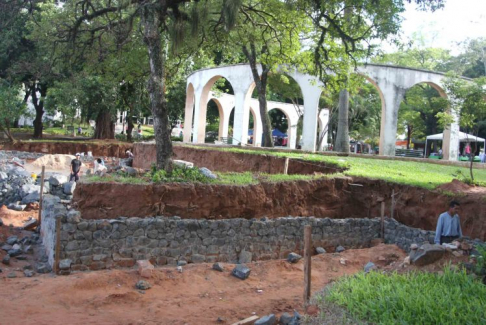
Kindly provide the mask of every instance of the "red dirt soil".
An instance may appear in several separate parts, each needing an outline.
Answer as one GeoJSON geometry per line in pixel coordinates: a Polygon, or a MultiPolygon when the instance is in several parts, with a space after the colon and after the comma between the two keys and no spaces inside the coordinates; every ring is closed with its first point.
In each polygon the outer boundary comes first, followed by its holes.
{"type": "MultiPolygon", "coordinates": [[[[303,261],[291,264],[283,260],[250,263],[251,275],[247,280],[243,281],[229,275],[234,265],[226,263],[224,272],[213,271],[210,264],[193,264],[183,267],[183,273],[177,272],[175,268],[156,268],[152,277],[149,281],[153,286],[143,294],[133,287],[140,278],[136,270],[114,270],[78,273],[67,276],[42,275],[31,278],[0,279],[2,283],[0,293],[1,324],[104,324],[214,324],[219,317],[223,318],[228,325],[250,316],[254,312],[260,316],[273,313],[293,312],[294,308],[302,313],[303,281],[303,261]],[[262,294],[256,291],[263,290],[262,294]]],[[[395,260],[402,261],[406,254],[396,246],[381,244],[373,248],[349,250],[339,254],[327,254],[314,256],[312,260],[312,293],[320,291],[325,285],[346,274],[353,274],[361,270],[367,262],[372,261],[379,266],[395,260]],[[346,265],[340,264],[340,258],[346,259],[346,265]]]]}
{"type": "Polygon", "coordinates": [[[405,225],[434,231],[439,214],[447,210],[449,202],[454,199],[461,203],[461,223],[464,235],[474,238],[486,239],[486,188],[473,187],[466,191],[453,192],[451,196],[444,194],[441,189],[433,191],[421,188],[361,178],[347,178],[321,179],[306,181],[268,183],[246,186],[191,184],[178,183],[174,184],[142,185],[107,183],[78,183],[74,196],[74,200],[82,214],[83,218],[92,219],[115,218],[121,216],[132,217],[142,217],[158,215],[175,215],[185,218],[208,218],[212,219],[233,218],[248,218],[296,216],[308,216],[338,218],[367,218],[380,216],[380,198],[385,198],[386,216],[390,216],[391,197],[392,191],[396,192],[394,218],[405,225]]]}

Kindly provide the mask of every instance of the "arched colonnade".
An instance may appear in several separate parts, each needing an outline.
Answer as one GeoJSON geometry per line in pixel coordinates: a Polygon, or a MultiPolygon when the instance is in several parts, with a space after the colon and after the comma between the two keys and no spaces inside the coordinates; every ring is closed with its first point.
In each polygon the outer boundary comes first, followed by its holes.
{"type": "MultiPolygon", "coordinates": [[[[233,102],[227,105],[235,108],[234,118],[233,137],[243,144],[247,144],[249,117],[250,111],[254,114],[255,122],[254,139],[261,139],[261,120],[259,114],[259,106],[256,100],[251,100],[251,95],[254,89],[254,83],[249,64],[237,64],[239,65],[224,66],[199,70],[191,74],[187,80],[187,85],[184,130],[184,142],[190,142],[192,133],[192,143],[203,143],[205,137],[207,102],[213,98],[211,88],[218,79],[223,77],[231,83],[234,93],[233,102]]],[[[397,131],[398,110],[407,90],[419,83],[427,83],[436,89],[442,97],[446,97],[445,93],[441,86],[444,74],[424,70],[384,65],[368,64],[363,66],[359,66],[356,73],[361,74],[374,85],[380,95],[382,106],[380,136],[380,155],[394,156],[397,131]]],[[[295,80],[301,89],[304,101],[303,110],[303,127],[302,150],[316,151],[316,137],[319,118],[322,118],[319,124],[324,125],[328,122],[322,123],[325,118],[326,110],[321,110],[323,116],[318,116],[318,106],[323,84],[314,76],[302,73],[294,70],[284,72],[295,80]]],[[[443,149],[444,159],[457,160],[459,144],[459,127],[457,120],[444,131],[443,149]]],[[[295,148],[296,142],[295,134],[292,128],[296,126],[289,110],[286,114],[289,119],[289,140],[291,148],[295,148]]],[[[220,120],[229,120],[231,109],[225,111],[224,105],[220,105],[220,120]]],[[[228,125],[222,122],[220,126],[220,136],[227,135],[228,125]]],[[[272,109],[277,107],[272,107],[269,102],[268,108],[272,109]]],[[[288,104],[277,103],[281,106],[288,104]]],[[[291,109],[297,114],[296,109],[291,109]]],[[[254,141],[256,146],[258,141],[254,141]]]]}

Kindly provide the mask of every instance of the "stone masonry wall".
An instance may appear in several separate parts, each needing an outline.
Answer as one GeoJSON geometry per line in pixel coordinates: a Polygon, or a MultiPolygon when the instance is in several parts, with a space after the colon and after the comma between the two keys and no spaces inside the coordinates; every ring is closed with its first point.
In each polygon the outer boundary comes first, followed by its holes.
{"type": "MultiPolygon", "coordinates": [[[[339,245],[349,248],[358,247],[369,247],[371,240],[380,237],[380,219],[335,219],[307,217],[288,217],[273,219],[227,219],[221,220],[191,219],[182,219],[175,217],[125,218],[93,220],[82,219],[80,212],[73,210],[67,211],[57,198],[47,195],[44,204],[41,235],[49,257],[49,263],[53,266],[55,235],[55,218],[61,218],[61,260],[70,259],[71,270],[95,270],[116,267],[132,267],[138,260],[147,259],[158,265],[175,265],[182,260],[188,263],[215,262],[245,263],[252,261],[286,258],[290,252],[303,253],[303,229],[306,224],[312,225],[312,238],[314,248],[323,247],[332,252],[339,245]]],[[[408,227],[388,218],[385,222],[385,242],[397,245],[408,252],[411,243],[433,242],[434,232],[408,227]]]]}
{"type": "Polygon", "coordinates": [[[313,243],[315,247],[321,246],[332,250],[339,245],[347,247],[368,247],[371,240],[377,237],[380,227],[378,219],[321,219],[301,217],[291,217],[262,220],[231,219],[223,220],[201,220],[181,219],[177,217],[123,218],[108,220],[83,220],[78,211],[71,211],[63,219],[61,235],[61,259],[71,259],[72,270],[94,270],[108,268],[115,266],[124,267],[134,266],[136,260],[147,259],[158,265],[175,265],[179,260],[191,263],[223,261],[232,263],[284,258],[291,252],[303,253],[303,226],[310,223],[313,227],[313,243]]]}

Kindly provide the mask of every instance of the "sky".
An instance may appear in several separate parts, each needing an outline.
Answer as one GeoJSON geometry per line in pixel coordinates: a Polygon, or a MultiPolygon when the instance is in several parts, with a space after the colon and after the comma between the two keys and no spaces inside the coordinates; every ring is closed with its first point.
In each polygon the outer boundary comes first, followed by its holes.
{"type": "MultiPolygon", "coordinates": [[[[415,4],[406,4],[406,10],[402,15],[404,19],[402,23],[402,40],[405,41],[412,38],[414,33],[421,33],[425,41],[424,47],[438,47],[451,50],[451,54],[456,55],[461,52],[461,48],[457,44],[469,38],[473,39],[481,37],[486,37],[486,0],[445,0],[445,4],[444,8],[433,12],[427,12],[417,11],[415,4]]],[[[385,52],[393,51],[393,47],[385,46],[385,52]]]]}

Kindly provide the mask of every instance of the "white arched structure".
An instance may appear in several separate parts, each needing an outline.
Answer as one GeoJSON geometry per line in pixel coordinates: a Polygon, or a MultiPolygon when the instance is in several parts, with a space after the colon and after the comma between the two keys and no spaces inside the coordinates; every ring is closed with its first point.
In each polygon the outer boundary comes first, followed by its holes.
{"type": "MultiPolygon", "coordinates": [[[[235,109],[233,137],[243,144],[247,143],[248,126],[250,110],[255,114],[255,139],[261,139],[256,131],[261,125],[258,101],[250,99],[254,86],[253,78],[248,64],[235,65],[210,68],[196,71],[189,76],[187,82],[187,92],[184,129],[184,142],[189,142],[192,128],[194,144],[204,142],[207,104],[211,97],[210,90],[216,80],[223,77],[231,83],[234,92],[233,103],[228,105],[231,109],[226,113],[222,108],[223,113],[221,120],[225,120],[220,127],[220,135],[227,135],[229,115],[233,106],[235,109]]],[[[381,129],[380,134],[380,155],[394,156],[397,128],[398,110],[407,90],[417,84],[426,83],[437,89],[440,95],[446,97],[445,93],[440,86],[445,75],[429,71],[393,66],[369,64],[358,68],[356,73],[361,74],[376,87],[380,95],[382,102],[381,129]]],[[[318,113],[318,105],[323,85],[316,77],[293,70],[283,72],[295,80],[300,87],[303,95],[304,104],[302,150],[316,151],[316,138],[318,122],[322,127],[326,125],[329,118],[329,113],[318,113]]],[[[444,131],[443,149],[444,159],[457,160],[459,143],[457,117],[454,123],[444,131]]],[[[290,111],[284,111],[289,119],[289,142],[291,148],[295,148],[296,142],[296,128],[299,114],[295,108],[293,110],[297,116],[297,121],[293,122],[295,117],[290,111]]],[[[274,104],[268,102],[268,109],[281,108],[282,103],[274,104]]],[[[254,141],[255,145],[259,145],[259,141],[254,141]]],[[[221,104],[218,108],[227,106],[221,104]]],[[[222,99],[216,98],[220,103],[222,99]]]]}

